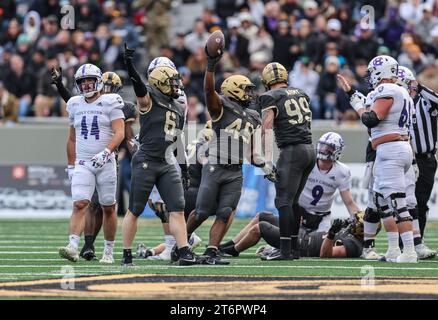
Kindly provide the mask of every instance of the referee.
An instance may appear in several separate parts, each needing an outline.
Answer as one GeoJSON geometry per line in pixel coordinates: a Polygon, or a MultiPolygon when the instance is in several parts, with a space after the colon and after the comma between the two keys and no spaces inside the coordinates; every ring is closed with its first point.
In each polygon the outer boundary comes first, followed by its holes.
{"type": "Polygon", "coordinates": [[[415,114],[412,115],[412,123],[411,130],[412,144],[419,171],[419,176],[416,182],[415,193],[418,206],[418,218],[421,235],[423,238],[429,208],[427,204],[429,200],[434,183],[437,166],[437,161],[435,157],[436,152],[437,138],[438,104],[438,94],[430,89],[419,84],[409,69],[403,68],[404,72],[399,72],[399,76],[407,86],[415,105],[415,114]]]}

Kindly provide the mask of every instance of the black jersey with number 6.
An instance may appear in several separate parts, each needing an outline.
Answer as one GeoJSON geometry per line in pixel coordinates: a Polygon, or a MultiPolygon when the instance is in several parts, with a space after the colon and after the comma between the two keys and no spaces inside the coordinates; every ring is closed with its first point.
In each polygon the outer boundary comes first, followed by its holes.
{"type": "Polygon", "coordinates": [[[270,90],[260,96],[259,101],[262,112],[271,109],[275,112],[274,129],[277,144],[279,148],[283,148],[289,145],[304,144],[312,144],[311,125],[312,113],[310,109],[310,99],[302,90],[293,88],[279,88],[270,90]]]}
{"type": "Polygon", "coordinates": [[[183,128],[184,124],[184,107],[173,99],[163,94],[157,89],[151,86],[147,85],[148,92],[152,101],[152,107],[146,112],[139,112],[140,116],[140,132],[139,137],[140,145],[139,152],[144,153],[148,159],[155,160],[161,160],[169,157],[173,151],[168,148],[171,144],[175,142],[178,135],[183,128]]]}
{"type": "Polygon", "coordinates": [[[237,103],[222,95],[220,97],[223,106],[222,111],[218,118],[212,121],[212,128],[215,133],[213,139],[209,144],[209,162],[215,164],[242,164],[246,150],[250,145],[251,137],[256,129],[260,128],[261,124],[260,115],[254,110],[244,108],[237,103]]]}

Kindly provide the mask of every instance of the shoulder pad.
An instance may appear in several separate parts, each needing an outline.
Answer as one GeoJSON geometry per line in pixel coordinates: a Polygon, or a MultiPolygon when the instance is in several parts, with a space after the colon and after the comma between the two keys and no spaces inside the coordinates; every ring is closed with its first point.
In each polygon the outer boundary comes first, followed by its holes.
{"type": "Polygon", "coordinates": [[[246,109],[245,111],[254,122],[256,122],[257,125],[260,125],[262,120],[261,119],[260,115],[257,111],[250,109],[246,109]]]}
{"type": "Polygon", "coordinates": [[[394,98],[396,95],[401,93],[400,90],[406,90],[401,87],[395,84],[386,83],[378,86],[374,91],[374,101],[380,98],[394,98]]]}

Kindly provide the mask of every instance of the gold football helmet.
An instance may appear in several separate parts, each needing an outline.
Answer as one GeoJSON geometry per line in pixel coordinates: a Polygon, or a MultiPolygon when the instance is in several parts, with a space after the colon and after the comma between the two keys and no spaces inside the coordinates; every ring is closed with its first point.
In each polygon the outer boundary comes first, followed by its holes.
{"type": "Polygon", "coordinates": [[[149,84],[153,86],[158,89],[162,93],[171,97],[175,99],[179,97],[182,83],[180,75],[177,70],[167,66],[161,66],[155,68],[149,75],[148,80],[149,84]]]}
{"type": "Polygon", "coordinates": [[[123,87],[121,79],[115,72],[106,72],[102,75],[103,85],[103,93],[118,93],[122,88],[123,87]]]}
{"type": "Polygon", "coordinates": [[[252,96],[252,91],[256,86],[246,77],[242,75],[232,75],[224,80],[221,86],[221,91],[224,96],[231,98],[244,103],[249,103],[252,96]]]}
{"type": "Polygon", "coordinates": [[[264,86],[268,89],[273,85],[279,83],[288,83],[288,73],[284,66],[279,63],[275,62],[272,62],[265,66],[265,67],[262,72],[262,82],[264,86]]]}

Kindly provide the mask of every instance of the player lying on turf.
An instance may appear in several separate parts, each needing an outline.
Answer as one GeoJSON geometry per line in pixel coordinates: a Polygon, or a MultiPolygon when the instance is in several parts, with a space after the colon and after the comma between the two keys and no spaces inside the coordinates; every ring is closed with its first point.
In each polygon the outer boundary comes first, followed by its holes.
{"type": "Polygon", "coordinates": [[[84,215],[94,192],[97,188],[100,203],[103,213],[104,239],[104,252],[100,263],[114,263],[113,250],[117,224],[117,218],[115,210],[117,181],[115,151],[124,138],[124,128],[123,99],[117,94],[102,94],[103,83],[101,70],[93,64],[85,64],[80,67],[75,74],[75,84],[80,95],[72,97],[67,101],[67,111],[69,115],[70,130],[67,145],[68,164],[74,167],[71,180],[71,184],[73,203],[73,211],[70,222],[70,229],[69,244],[59,249],[60,256],[71,261],[75,262],[79,259],[78,246],[83,227],[84,215]]]}
{"type": "MultiPolygon", "coordinates": [[[[84,234],[85,242],[80,252],[79,256],[84,258],[86,260],[96,260],[94,245],[94,242],[101,228],[103,219],[103,212],[99,202],[97,190],[95,190],[90,203],[86,210],[85,217],[84,234]]],[[[132,155],[136,151],[136,147],[132,140],[134,137],[134,132],[132,126],[136,119],[138,114],[135,106],[132,102],[124,101],[123,109],[122,109],[125,119],[125,137],[126,147],[132,155]]],[[[122,82],[119,76],[114,72],[105,72],[102,76],[103,85],[102,90],[102,94],[117,93],[123,88],[122,82]]],[[[62,69],[58,70],[54,68],[52,70],[52,81],[56,86],[59,93],[64,101],[66,102],[72,97],[72,93],[63,85],[62,78],[62,69]]],[[[67,169],[69,174],[70,181],[74,169],[74,165],[69,165],[67,169]]],[[[116,155],[116,162],[117,160],[117,153],[116,155]]]]}
{"type": "MultiPolygon", "coordinates": [[[[359,257],[362,251],[363,235],[363,212],[359,212],[348,219],[335,219],[327,231],[315,231],[301,226],[299,231],[298,246],[301,257],[344,258],[359,257]]],[[[250,222],[233,240],[234,243],[227,246],[220,245],[220,250],[225,254],[237,257],[240,253],[257,244],[260,239],[264,239],[268,244],[259,248],[256,253],[261,255],[262,260],[266,260],[271,256],[273,251],[278,251],[280,242],[279,217],[269,212],[260,212],[250,222]]]]}

